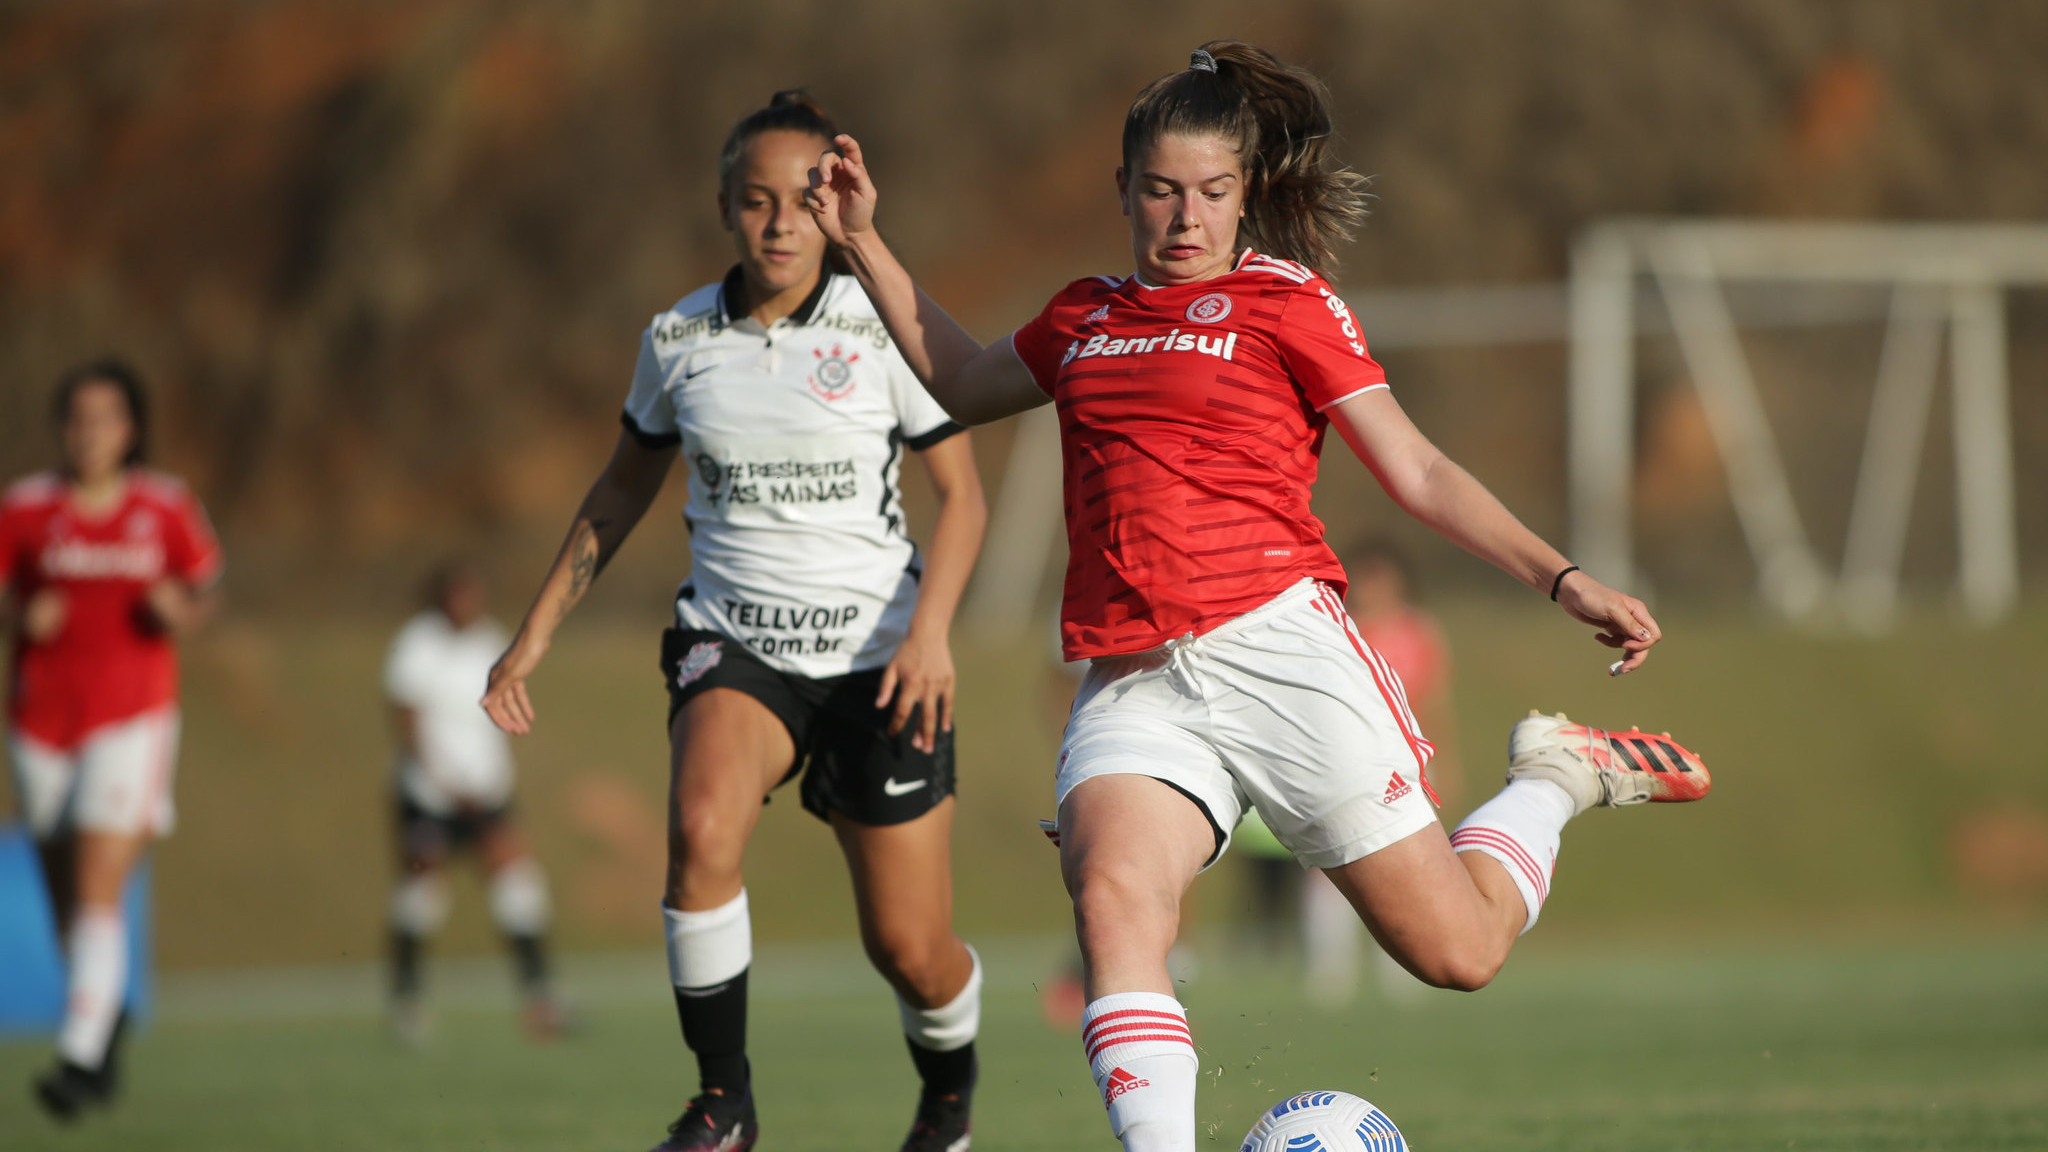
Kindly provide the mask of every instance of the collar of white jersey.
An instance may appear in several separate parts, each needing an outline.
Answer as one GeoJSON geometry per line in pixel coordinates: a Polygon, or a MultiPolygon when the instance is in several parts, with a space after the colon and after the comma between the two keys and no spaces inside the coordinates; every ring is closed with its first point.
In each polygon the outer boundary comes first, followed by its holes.
{"type": "MultiPolygon", "coordinates": [[[[783,319],[794,326],[804,326],[811,322],[830,288],[836,274],[829,265],[821,267],[818,282],[813,290],[791,314],[783,319]]],[[[732,315],[728,302],[741,292],[744,286],[743,272],[740,265],[735,264],[721,281],[718,302],[723,326],[729,326],[746,317],[732,315]]]]}
{"type": "MultiPolygon", "coordinates": [[[[1204,282],[1198,281],[1177,285],[1158,285],[1145,282],[1140,274],[1135,272],[1127,278],[1130,283],[1143,290],[1148,291],[1172,287],[1188,287],[1204,282]]],[[[1254,249],[1248,247],[1240,251],[1229,272],[1241,271],[1249,261],[1257,255],[1254,249]]]]}

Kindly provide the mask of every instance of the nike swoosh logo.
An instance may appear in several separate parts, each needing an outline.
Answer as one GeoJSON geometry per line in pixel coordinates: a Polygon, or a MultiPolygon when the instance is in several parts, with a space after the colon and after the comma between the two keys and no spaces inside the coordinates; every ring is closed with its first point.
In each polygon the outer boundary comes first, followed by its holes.
{"type": "Polygon", "coordinates": [[[884,792],[890,796],[902,796],[914,791],[928,783],[926,777],[911,781],[899,783],[891,777],[886,779],[883,788],[884,792]]]}

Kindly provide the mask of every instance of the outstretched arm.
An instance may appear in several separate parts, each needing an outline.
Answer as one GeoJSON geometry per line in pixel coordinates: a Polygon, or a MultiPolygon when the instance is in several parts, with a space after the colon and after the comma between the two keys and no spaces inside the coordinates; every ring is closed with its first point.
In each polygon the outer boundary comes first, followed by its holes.
{"type": "MultiPolygon", "coordinates": [[[[1378,389],[1335,404],[1326,414],[1388,493],[1404,510],[1461,547],[1500,568],[1524,584],[1546,595],[1570,561],[1521,523],[1483,485],[1447,457],[1416,428],[1388,390],[1378,389]]],[[[1649,649],[1661,638],[1661,631],[1642,601],[1611,589],[1580,571],[1572,571],[1558,587],[1558,603],[1573,617],[1600,630],[1596,640],[1625,654],[1615,674],[1630,672],[1644,663],[1649,649]]]]}
{"type": "Polygon", "coordinates": [[[934,303],[915,283],[874,229],[874,214],[878,196],[855,139],[843,134],[834,140],[839,151],[825,153],[812,173],[806,202],[827,237],[845,252],[862,287],[876,307],[902,355],[926,389],[954,420],[970,425],[990,422],[1046,403],[1049,397],[1039,388],[1007,338],[985,347],[934,303]]]}
{"type": "Polygon", "coordinates": [[[622,430],[611,460],[589,490],[542,585],[511,644],[492,669],[482,705],[501,729],[519,735],[530,731],[534,714],[525,683],[549,648],[554,631],[582,597],[647,510],[660,489],[675,456],[676,447],[644,448],[629,430],[622,430]]]}
{"type": "Polygon", "coordinates": [[[956,674],[950,651],[950,626],[978,554],[987,521],[987,509],[968,434],[953,435],[921,454],[939,498],[940,506],[908,634],[882,675],[876,707],[887,707],[894,696],[890,733],[899,733],[920,705],[919,729],[912,737],[913,747],[928,753],[934,749],[938,730],[951,731],[956,674]]]}

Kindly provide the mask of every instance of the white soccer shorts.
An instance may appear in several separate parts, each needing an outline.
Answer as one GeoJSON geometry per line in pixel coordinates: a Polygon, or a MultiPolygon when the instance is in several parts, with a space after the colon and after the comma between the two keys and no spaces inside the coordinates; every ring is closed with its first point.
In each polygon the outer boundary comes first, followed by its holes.
{"type": "Polygon", "coordinates": [[[1076,698],[1063,743],[1056,788],[1059,802],[1082,781],[1110,774],[1144,774],[1172,785],[1202,803],[1222,839],[1213,860],[1220,858],[1247,802],[1253,803],[1273,833],[1305,867],[1335,867],[1366,856],[1410,835],[1437,820],[1422,772],[1434,748],[1423,738],[1393,670],[1359,636],[1334,589],[1306,578],[1272,600],[1200,637],[1176,641],[1148,653],[1094,660],[1076,698]]]}
{"type": "Polygon", "coordinates": [[[172,786],[180,724],[179,709],[169,706],[96,729],[73,749],[54,749],[16,731],[8,740],[18,803],[34,837],[41,840],[80,830],[120,834],[169,835],[175,820],[172,786]]]}

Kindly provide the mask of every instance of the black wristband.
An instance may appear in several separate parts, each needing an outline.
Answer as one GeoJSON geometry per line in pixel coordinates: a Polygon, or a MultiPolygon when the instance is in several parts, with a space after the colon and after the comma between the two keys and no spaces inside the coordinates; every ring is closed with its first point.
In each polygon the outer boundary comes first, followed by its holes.
{"type": "Polygon", "coordinates": [[[1572,572],[1582,570],[1576,565],[1570,565],[1559,572],[1553,582],[1549,597],[1552,602],[1556,602],[1564,577],[1572,572]]]}

